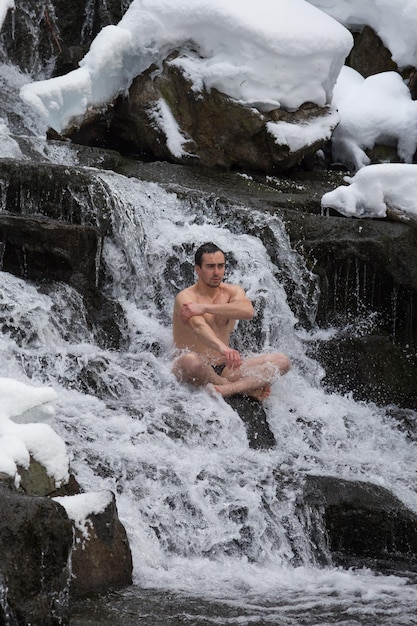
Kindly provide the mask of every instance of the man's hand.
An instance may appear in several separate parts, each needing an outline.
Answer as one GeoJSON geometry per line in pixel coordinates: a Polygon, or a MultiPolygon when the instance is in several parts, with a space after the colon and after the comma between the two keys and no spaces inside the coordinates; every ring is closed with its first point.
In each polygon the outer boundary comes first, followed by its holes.
{"type": "Polygon", "coordinates": [[[240,367],[242,363],[242,360],[240,354],[237,350],[232,349],[228,347],[224,347],[226,348],[220,350],[221,354],[225,357],[226,366],[232,369],[236,369],[240,367]]]}
{"type": "Polygon", "coordinates": [[[183,304],[180,310],[179,315],[182,322],[183,322],[185,325],[192,316],[201,315],[204,313],[204,306],[200,304],[193,302],[183,304]]]}
{"type": "MultiPolygon", "coordinates": [[[[224,358],[227,367],[234,370],[240,367],[242,363],[242,359],[239,352],[231,348],[218,338],[212,329],[204,319],[192,330],[197,334],[200,341],[206,345],[211,349],[219,352],[224,358]]],[[[189,302],[183,304],[179,310],[179,316],[182,323],[187,324],[191,317],[196,316],[203,316],[207,311],[207,305],[194,302],[189,302]]]]}

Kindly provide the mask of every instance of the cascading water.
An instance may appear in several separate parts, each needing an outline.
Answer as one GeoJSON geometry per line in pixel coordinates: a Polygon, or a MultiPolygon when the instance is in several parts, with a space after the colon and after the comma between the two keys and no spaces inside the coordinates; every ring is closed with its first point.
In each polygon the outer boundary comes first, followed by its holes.
{"type": "MultiPolygon", "coordinates": [[[[106,349],[89,325],[81,294],[65,284],[38,287],[4,272],[0,272],[0,359],[2,376],[53,386],[59,395],[52,425],[67,443],[74,472],[85,491],[111,489],[116,493],[119,515],[128,532],[134,563],[134,586],[125,592],[76,606],[72,626],[94,625],[235,624],[404,626],[417,623],[415,587],[404,578],[333,568],[328,554],[319,556],[309,536],[309,511],[302,507],[303,477],[310,473],[365,480],[390,489],[411,509],[417,511],[415,480],[417,465],[416,444],[397,428],[386,409],[322,390],[320,367],[306,355],[306,345],[324,332],[314,328],[317,287],[299,257],[292,250],[280,220],[259,214],[251,207],[239,207],[238,213],[207,194],[192,201],[163,190],[160,186],[85,167],[92,180],[88,214],[103,211],[103,196],[107,194],[106,212],[112,217],[112,235],[103,242],[104,290],[122,306],[122,348],[106,349]],[[194,246],[210,239],[230,253],[227,281],[241,283],[256,306],[256,320],[239,324],[234,340],[239,349],[250,351],[281,350],[289,355],[293,370],[276,383],[266,405],[267,419],[278,445],[265,451],[250,449],[243,421],[225,401],[178,383],[170,372],[172,353],[170,321],[174,295],[193,280],[192,256],[194,246]],[[286,282],[298,285],[290,308],[283,286],[286,282]],[[269,228],[268,250],[257,235],[257,228],[269,228]],[[244,228],[236,214],[246,210],[250,217],[244,228]],[[100,204],[95,204],[94,188],[100,188],[100,204]]],[[[12,133],[9,157],[29,160],[32,153],[36,159],[80,168],[75,152],[64,145],[43,142],[44,132],[31,112],[15,101],[15,93],[25,79],[10,66],[3,65],[0,74],[3,95],[0,112],[12,133]]]]}
{"type": "MultiPolygon", "coordinates": [[[[88,329],[81,297],[73,288],[62,284],[41,290],[11,275],[1,273],[1,358],[3,374],[53,386],[59,394],[53,426],[65,440],[72,457],[72,468],[85,490],[111,489],[116,493],[120,517],[127,530],[133,554],[135,586],[102,608],[100,623],[137,624],[147,612],[146,624],[170,623],[381,624],[414,624],[415,590],[403,578],[376,576],[368,572],[347,572],[318,564],[308,532],[308,516],[299,513],[304,474],[317,473],[366,480],[389,488],[412,509],[417,510],[415,486],[416,445],[395,427],[383,409],[323,390],[320,385],[321,370],[305,353],[305,345],[316,332],[303,330],[289,306],[276,268],[260,239],[241,232],[232,219],[225,225],[223,208],[205,198],[204,209],[156,185],[97,170],[91,173],[94,183],[109,192],[113,235],[104,242],[103,257],[107,279],[103,288],[121,304],[124,313],[122,350],[104,349],[88,329]],[[226,402],[176,382],[170,371],[172,355],[170,320],[174,295],[192,280],[192,248],[211,239],[231,254],[227,281],[241,283],[254,303],[258,314],[252,323],[240,323],[235,338],[241,350],[281,350],[288,354],[293,364],[291,372],[276,383],[266,405],[267,419],[278,443],[274,449],[261,451],[250,449],[242,420],[226,402]],[[251,324],[257,329],[258,344],[254,345],[251,324]],[[176,622],[171,612],[186,614],[176,622]],[[115,606],[120,613],[118,622],[113,621],[115,606]]],[[[277,221],[273,226],[282,250],[285,234],[277,221]]],[[[294,265],[290,248],[284,262],[300,273],[300,259],[294,265]]],[[[90,623],[81,609],[75,624],[90,623]]]]}

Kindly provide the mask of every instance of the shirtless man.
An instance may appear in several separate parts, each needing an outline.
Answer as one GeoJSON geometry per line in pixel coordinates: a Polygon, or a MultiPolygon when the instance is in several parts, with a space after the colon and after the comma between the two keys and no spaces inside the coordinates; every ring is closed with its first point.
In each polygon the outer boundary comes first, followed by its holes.
{"type": "Polygon", "coordinates": [[[253,318],[254,312],[253,305],[240,286],[222,283],[225,272],[225,254],[212,242],[203,245],[195,252],[195,268],[198,278],[195,284],[181,291],[176,297],[173,315],[173,337],[176,348],[182,352],[175,360],[173,366],[173,373],[179,381],[199,386],[206,385],[224,397],[242,393],[262,401],[270,395],[272,382],[280,375],[287,373],[291,367],[287,356],[281,353],[271,353],[244,359],[237,350],[232,349],[229,345],[230,336],[235,326],[237,320],[249,320],[253,318]]]}

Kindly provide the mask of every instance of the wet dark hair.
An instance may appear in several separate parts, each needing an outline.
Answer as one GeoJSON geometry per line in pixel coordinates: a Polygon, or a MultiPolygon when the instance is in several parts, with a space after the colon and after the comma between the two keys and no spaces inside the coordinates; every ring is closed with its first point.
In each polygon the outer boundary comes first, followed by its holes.
{"type": "Polygon", "coordinates": [[[202,259],[204,254],[212,254],[217,252],[221,252],[225,257],[225,253],[217,245],[212,242],[208,242],[203,244],[199,247],[195,253],[195,265],[201,267],[202,259]]]}

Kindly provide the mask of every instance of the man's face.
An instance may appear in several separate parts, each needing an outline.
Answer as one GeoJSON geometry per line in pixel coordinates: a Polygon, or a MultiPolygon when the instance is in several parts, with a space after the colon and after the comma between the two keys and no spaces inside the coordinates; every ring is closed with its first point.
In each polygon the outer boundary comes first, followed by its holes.
{"type": "Polygon", "coordinates": [[[201,265],[202,267],[196,266],[196,270],[199,280],[209,287],[218,287],[222,281],[225,273],[225,258],[223,253],[219,251],[211,254],[207,253],[203,254],[201,265]]]}

